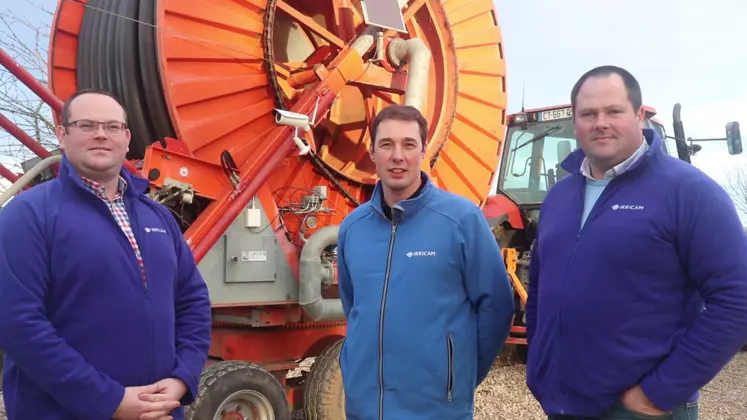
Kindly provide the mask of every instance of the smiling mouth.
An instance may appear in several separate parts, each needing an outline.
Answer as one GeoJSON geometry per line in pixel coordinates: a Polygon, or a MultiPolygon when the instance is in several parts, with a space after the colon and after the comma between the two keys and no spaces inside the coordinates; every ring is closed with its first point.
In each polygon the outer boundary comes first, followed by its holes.
{"type": "Polygon", "coordinates": [[[93,151],[111,151],[111,149],[105,148],[93,148],[89,150],[93,151]]]}
{"type": "Polygon", "coordinates": [[[405,170],[403,169],[390,169],[389,172],[396,174],[401,174],[405,172],[405,170]]]}

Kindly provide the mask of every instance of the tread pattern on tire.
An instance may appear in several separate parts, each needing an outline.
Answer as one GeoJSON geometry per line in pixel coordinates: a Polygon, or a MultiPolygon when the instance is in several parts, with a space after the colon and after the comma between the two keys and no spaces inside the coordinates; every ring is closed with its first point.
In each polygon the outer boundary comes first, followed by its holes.
{"type": "Polygon", "coordinates": [[[339,356],[344,341],[344,337],[328,347],[317,357],[312,366],[304,387],[304,409],[306,420],[345,420],[344,403],[341,408],[337,405],[341,394],[344,401],[344,388],[338,393],[336,389],[343,386],[339,364],[339,356]]]}
{"type": "MultiPolygon", "coordinates": [[[[246,361],[224,361],[211,365],[204,369],[201,375],[197,395],[193,403],[185,409],[186,420],[206,420],[197,416],[200,409],[216,409],[222,401],[214,401],[210,393],[215,391],[215,387],[223,380],[234,380],[232,379],[225,379],[227,375],[233,375],[242,374],[241,383],[236,379],[237,383],[255,384],[254,388],[264,388],[271,391],[278,391],[275,396],[268,393],[263,393],[273,406],[276,420],[290,420],[290,411],[283,386],[274,376],[257,365],[246,361]],[[211,404],[216,408],[210,408],[211,404]],[[206,404],[209,408],[203,408],[206,404]]],[[[231,387],[236,387],[232,383],[231,387]]]]}

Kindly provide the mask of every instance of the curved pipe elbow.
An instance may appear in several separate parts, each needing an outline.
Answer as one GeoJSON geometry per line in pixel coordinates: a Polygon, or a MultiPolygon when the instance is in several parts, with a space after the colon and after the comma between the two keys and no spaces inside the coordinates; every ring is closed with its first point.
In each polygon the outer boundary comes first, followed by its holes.
{"type": "Polygon", "coordinates": [[[402,66],[406,61],[410,64],[405,96],[405,105],[412,106],[421,111],[425,100],[428,83],[428,75],[430,68],[431,52],[420,38],[413,38],[407,40],[395,39],[390,42],[388,49],[388,57],[393,64],[397,66],[402,66]]]}
{"type": "Polygon", "coordinates": [[[339,225],[324,226],[309,237],[301,252],[299,270],[300,274],[299,287],[299,304],[303,309],[306,315],[314,321],[335,321],[346,320],[340,299],[323,299],[322,294],[322,277],[323,269],[321,257],[322,251],[329,246],[337,243],[337,237],[339,230],[339,225]]]}

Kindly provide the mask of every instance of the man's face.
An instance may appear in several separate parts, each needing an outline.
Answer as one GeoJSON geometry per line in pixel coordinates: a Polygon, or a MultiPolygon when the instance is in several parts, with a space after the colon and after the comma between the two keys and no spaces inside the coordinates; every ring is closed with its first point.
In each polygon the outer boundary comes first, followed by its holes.
{"type": "Polygon", "coordinates": [[[376,166],[377,174],[385,188],[395,191],[406,190],[416,184],[420,177],[420,167],[425,154],[418,123],[414,121],[384,120],[379,124],[371,153],[371,158],[376,166]]]}
{"type": "Polygon", "coordinates": [[[640,145],[642,138],[643,109],[634,110],[622,78],[616,74],[606,76],[588,78],[582,86],[576,98],[576,106],[574,110],[575,135],[586,156],[593,161],[609,167],[613,167],[631,156],[640,145]]]}
{"type": "Polygon", "coordinates": [[[70,163],[84,176],[94,179],[118,174],[124,162],[131,137],[129,129],[119,129],[118,124],[125,122],[123,109],[115,100],[105,95],[97,94],[85,94],[76,98],[69,107],[69,122],[78,122],[66,128],[59,126],[56,131],[60,145],[70,163]]]}

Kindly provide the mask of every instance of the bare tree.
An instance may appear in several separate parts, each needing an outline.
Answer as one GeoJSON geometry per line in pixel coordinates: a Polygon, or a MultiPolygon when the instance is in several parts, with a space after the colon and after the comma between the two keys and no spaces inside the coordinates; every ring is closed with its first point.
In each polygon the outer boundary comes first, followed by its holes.
{"type": "MultiPolygon", "coordinates": [[[[9,9],[0,10],[0,47],[43,84],[47,86],[47,61],[50,24],[54,13],[39,5],[33,5],[39,11],[32,16],[20,16],[9,9]]],[[[57,143],[51,108],[7,70],[0,65],[0,112],[24,131],[33,139],[48,150],[56,149],[57,143]]],[[[0,162],[14,172],[21,172],[21,163],[36,156],[19,141],[4,130],[0,129],[0,162]]]]}
{"type": "Polygon", "coordinates": [[[743,161],[730,167],[726,172],[726,177],[725,188],[732,198],[738,211],[744,215],[747,215],[747,160],[743,161]]]}

